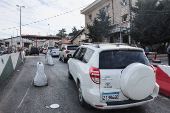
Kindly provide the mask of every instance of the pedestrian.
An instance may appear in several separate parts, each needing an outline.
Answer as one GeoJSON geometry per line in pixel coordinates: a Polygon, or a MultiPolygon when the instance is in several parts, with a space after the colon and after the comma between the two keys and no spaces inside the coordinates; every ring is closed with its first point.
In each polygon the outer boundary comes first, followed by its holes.
{"type": "Polygon", "coordinates": [[[167,48],[168,60],[168,64],[170,67],[170,44],[168,48],[167,48]]]}
{"type": "Polygon", "coordinates": [[[145,52],[148,52],[144,54],[146,54],[147,57],[149,54],[149,50],[147,46],[145,46],[145,52]]]}

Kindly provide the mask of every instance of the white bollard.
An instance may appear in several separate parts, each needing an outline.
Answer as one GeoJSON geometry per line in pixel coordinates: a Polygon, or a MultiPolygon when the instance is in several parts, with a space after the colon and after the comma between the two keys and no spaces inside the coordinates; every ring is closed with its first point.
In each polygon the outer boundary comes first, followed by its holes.
{"type": "Polygon", "coordinates": [[[34,85],[37,86],[46,86],[48,84],[46,74],[45,76],[44,70],[44,66],[42,62],[37,62],[37,70],[36,74],[34,78],[34,85]]]}
{"type": "Polygon", "coordinates": [[[51,53],[47,53],[45,57],[45,60],[46,64],[50,65],[54,65],[54,63],[50,54],[51,53]]]}

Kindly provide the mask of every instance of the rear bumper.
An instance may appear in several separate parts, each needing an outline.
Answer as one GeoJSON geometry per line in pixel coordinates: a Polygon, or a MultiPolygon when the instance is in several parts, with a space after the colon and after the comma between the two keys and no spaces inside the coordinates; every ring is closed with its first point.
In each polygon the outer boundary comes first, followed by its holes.
{"type": "Polygon", "coordinates": [[[84,86],[82,86],[84,100],[89,104],[95,108],[100,109],[119,109],[132,107],[139,106],[143,104],[147,103],[154,100],[158,95],[159,90],[159,86],[156,84],[155,83],[155,88],[153,94],[146,98],[142,100],[126,100],[120,101],[122,100],[117,101],[107,102],[101,102],[100,99],[101,101],[101,96],[99,95],[101,95],[98,89],[90,89],[84,86]],[[98,106],[98,107],[96,106],[97,104],[98,106]]]}

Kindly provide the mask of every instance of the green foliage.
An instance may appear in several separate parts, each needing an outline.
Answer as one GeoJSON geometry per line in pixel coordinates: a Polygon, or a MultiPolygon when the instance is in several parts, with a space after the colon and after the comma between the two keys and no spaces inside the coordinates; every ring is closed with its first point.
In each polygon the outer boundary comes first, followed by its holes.
{"type": "Polygon", "coordinates": [[[168,0],[164,0],[158,3],[158,0],[138,0],[137,4],[136,2],[136,7],[132,9],[134,10],[135,16],[132,22],[133,26],[131,31],[131,35],[133,39],[137,42],[141,42],[141,44],[145,44],[149,45],[161,43],[165,43],[169,41],[170,41],[170,5],[170,1],[168,0]]]}
{"type": "Polygon", "coordinates": [[[98,15],[97,13],[97,18],[95,18],[92,25],[91,24],[87,24],[87,28],[89,31],[88,35],[87,33],[86,35],[91,39],[92,39],[92,42],[102,42],[103,38],[107,38],[111,32],[111,31],[113,27],[111,24],[110,18],[109,15],[108,16],[104,10],[100,10],[99,13],[98,15]]]}
{"type": "Polygon", "coordinates": [[[81,30],[76,30],[78,29],[74,26],[72,29],[72,33],[69,33],[69,36],[71,36],[75,37],[81,30]]]}
{"type": "Polygon", "coordinates": [[[59,33],[55,35],[62,37],[63,38],[65,38],[67,36],[66,31],[63,27],[60,31],[59,29],[59,33]]]}

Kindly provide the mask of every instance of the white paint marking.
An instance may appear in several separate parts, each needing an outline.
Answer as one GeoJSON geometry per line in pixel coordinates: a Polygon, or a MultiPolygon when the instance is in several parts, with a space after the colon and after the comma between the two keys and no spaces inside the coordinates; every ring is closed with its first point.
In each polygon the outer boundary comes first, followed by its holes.
{"type": "Polygon", "coordinates": [[[22,100],[17,108],[15,112],[16,113],[16,112],[20,107],[24,101],[24,100],[27,95],[29,91],[31,86],[32,86],[33,81],[32,80],[31,84],[27,90],[22,100]]]}

